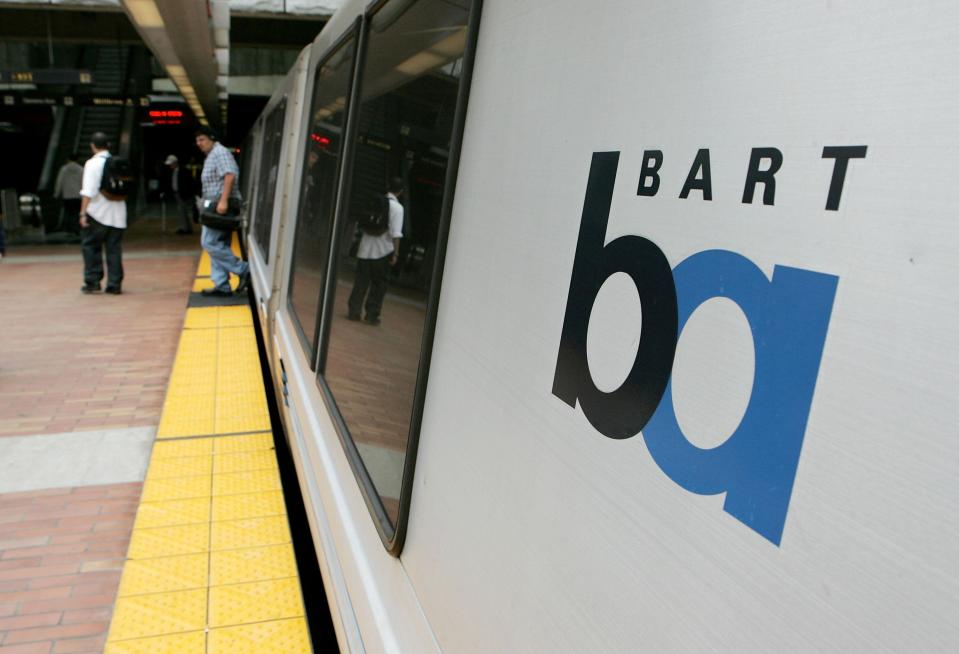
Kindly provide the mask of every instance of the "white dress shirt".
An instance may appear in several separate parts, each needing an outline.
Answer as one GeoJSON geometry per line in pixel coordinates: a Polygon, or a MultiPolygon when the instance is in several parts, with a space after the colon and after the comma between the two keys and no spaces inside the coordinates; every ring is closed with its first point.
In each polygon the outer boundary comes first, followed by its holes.
{"type": "Polygon", "coordinates": [[[393,239],[402,238],[403,234],[404,208],[393,193],[386,193],[389,201],[389,229],[382,234],[377,236],[363,233],[357,250],[357,257],[361,259],[380,259],[393,253],[394,249],[393,239]]]}
{"type": "Polygon", "coordinates": [[[127,228],[127,211],[126,202],[122,200],[113,201],[108,199],[99,192],[105,163],[110,154],[107,150],[98,152],[84,164],[81,195],[90,199],[86,212],[87,216],[104,225],[122,229],[127,228]]]}

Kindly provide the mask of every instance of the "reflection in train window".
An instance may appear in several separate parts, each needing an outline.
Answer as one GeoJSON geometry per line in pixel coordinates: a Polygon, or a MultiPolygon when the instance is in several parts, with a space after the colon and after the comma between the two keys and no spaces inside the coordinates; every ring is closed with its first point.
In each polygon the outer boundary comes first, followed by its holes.
{"type": "Polygon", "coordinates": [[[393,0],[372,18],[365,64],[360,80],[361,93],[349,196],[337,255],[337,271],[324,376],[389,519],[396,525],[424,331],[437,247],[446,177],[471,2],[442,0],[393,0]],[[387,206],[382,199],[396,177],[401,187],[387,206]],[[367,218],[383,211],[393,215],[382,224],[367,218]],[[402,213],[402,227],[395,218],[402,213]],[[392,250],[398,239],[399,251],[392,250]]]}
{"type": "Polygon", "coordinates": [[[355,47],[355,39],[350,38],[345,44],[318,66],[311,112],[311,119],[301,184],[301,194],[294,243],[289,289],[289,302],[302,339],[312,364],[315,352],[318,314],[326,271],[338,168],[355,47]]]}
{"type": "Polygon", "coordinates": [[[253,223],[255,237],[265,263],[269,263],[269,256],[275,192],[279,166],[286,106],[285,97],[268,115],[264,123],[264,131],[261,151],[262,157],[258,173],[259,178],[257,199],[253,223]]]}
{"type": "MultiPolygon", "coordinates": [[[[253,189],[254,189],[253,183],[252,167],[255,160],[254,149],[256,127],[255,125],[245,139],[240,150],[240,156],[238,162],[240,171],[241,195],[244,202],[249,203],[252,198],[253,189]]],[[[252,214],[247,214],[248,222],[252,214]]],[[[253,205],[248,205],[250,211],[253,205]]]]}

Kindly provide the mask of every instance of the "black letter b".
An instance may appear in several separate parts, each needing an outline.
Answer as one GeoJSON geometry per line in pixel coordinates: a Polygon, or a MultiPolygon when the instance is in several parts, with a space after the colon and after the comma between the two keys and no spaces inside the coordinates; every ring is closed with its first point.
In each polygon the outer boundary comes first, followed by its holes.
{"type": "Polygon", "coordinates": [[[552,391],[555,395],[574,408],[578,400],[586,418],[595,428],[609,438],[620,439],[632,437],[641,431],[657,407],[670,377],[677,338],[678,316],[676,293],[669,263],[662,251],[648,239],[631,235],[621,237],[604,246],[619,156],[619,152],[593,153],[589,175],[552,391]],[[595,299],[606,280],[617,272],[627,273],[636,285],[642,305],[642,329],[637,357],[622,387],[609,394],[597,389],[589,371],[586,347],[590,316],[595,299]]]}

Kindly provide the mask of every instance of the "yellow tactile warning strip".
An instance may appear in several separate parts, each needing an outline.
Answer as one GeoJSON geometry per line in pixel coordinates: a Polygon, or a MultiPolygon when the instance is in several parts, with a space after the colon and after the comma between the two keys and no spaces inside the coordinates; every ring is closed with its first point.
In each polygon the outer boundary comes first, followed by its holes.
{"type": "Polygon", "coordinates": [[[167,396],[157,435],[161,439],[200,435],[263,431],[270,429],[269,415],[265,402],[259,358],[250,309],[246,306],[189,308],[170,379],[167,396]]]}
{"type": "Polygon", "coordinates": [[[246,306],[188,308],[161,420],[131,538],[105,654],[188,654],[307,653],[312,652],[275,454],[250,309],[246,306]]]}
{"type": "MultiPolygon", "coordinates": [[[[211,273],[211,264],[209,256],[204,250],[202,253],[197,272],[197,277],[210,277],[211,273]]],[[[238,237],[234,232],[231,243],[231,248],[234,254],[238,257],[242,256],[238,237]]]]}

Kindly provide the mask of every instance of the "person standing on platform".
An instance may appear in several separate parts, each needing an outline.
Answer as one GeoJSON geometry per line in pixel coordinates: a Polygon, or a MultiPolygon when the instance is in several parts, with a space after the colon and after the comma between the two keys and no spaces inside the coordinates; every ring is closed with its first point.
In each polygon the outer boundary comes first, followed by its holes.
{"type": "Polygon", "coordinates": [[[180,166],[178,158],[171,153],[163,163],[168,167],[169,171],[165,192],[169,192],[174,197],[180,217],[181,223],[175,234],[193,234],[192,221],[194,206],[193,181],[188,170],[180,166]]]}
{"type": "Polygon", "coordinates": [[[404,209],[398,198],[403,194],[403,182],[401,178],[395,177],[390,180],[389,191],[386,195],[388,202],[388,223],[379,234],[363,230],[357,249],[358,260],[354,285],[348,301],[348,319],[358,321],[365,301],[365,323],[372,325],[379,325],[382,306],[386,294],[389,268],[398,262],[399,242],[403,235],[404,209]]]}
{"type": "MultiPolygon", "coordinates": [[[[202,191],[202,199],[216,201],[216,210],[220,215],[228,212],[230,198],[239,201],[238,179],[239,169],[231,152],[216,140],[214,132],[206,127],[201,127],[195,133],[196,145],[206,157],[201,175],[202,191]]],[[[229,283],[229,273],[234,273],[240,278],[237,293],[244,292],[249,284],[249,264],[234,255],[230,246],[232,233],[203,225],[201,232],[201,244],[211,258],[211,278],[215,288],[203,290],[202,294],[217,296],[233,296],[229,283]]]]}
{"type": "Polygon", "coordinates": [[[122,254],[121,244],[123,233],[127,226],[127,208],[124,199],[110,200],[100,191],[106,162],[110,155],[107,137],[103,132],[95,132],[91,137],[90,145],[93,155],[86,163],[83,168],[79,221],[82,229],[82,247],[84,262],[84,285],[80,290],[86,294],[98,292],[104,275],[103,255],[104,245],[106,250],[107,280],[106,293],[120,295],[123,277],[122,254]]]}
{"type": "Polygon", "coordinates": [[[78,154],[74,152],[68,156],[68,160],[59,170],[55,182],[54,197],[61,199],[63,216],[62,225],[66,231],[79,234],[79,214],[81,202],[80,193],[84,169],[78,162],[78,154]]]}

